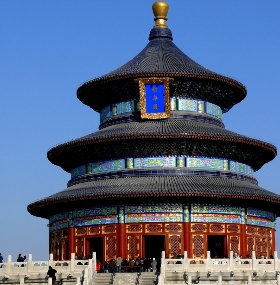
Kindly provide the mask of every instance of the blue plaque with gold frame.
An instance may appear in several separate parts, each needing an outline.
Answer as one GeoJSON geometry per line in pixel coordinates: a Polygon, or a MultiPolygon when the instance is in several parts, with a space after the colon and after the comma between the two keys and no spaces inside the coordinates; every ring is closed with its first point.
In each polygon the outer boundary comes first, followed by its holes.
{"type": "Polygon", "coordinates": [[[170,105],[169,84],[174,80],[171,78],[140,78],[136,80],[139,82],[140,96],[140,105],[141,119],[162,119],[170,117],[170,105]]]}

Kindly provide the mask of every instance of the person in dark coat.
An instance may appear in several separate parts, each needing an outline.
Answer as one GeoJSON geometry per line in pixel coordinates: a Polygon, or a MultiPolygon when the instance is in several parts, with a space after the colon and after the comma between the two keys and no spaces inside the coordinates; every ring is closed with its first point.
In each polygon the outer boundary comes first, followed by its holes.
{"type": "Polygon", "coordinates": [[[56,280],[56,274],[57,270],[56,270],[50,266],[49,265],[49,269],[47,273],[47,274],[51,279],[52,277],[52,284],[55,284],[56,280]]]}
{"type": "Polygon", "coordinates": [[[26,255],[22,256],[22,254],[19,254],[17,260],[17,262],[24,262],[26,258],[26,255]]]}
{"type": "MultiPolygon", "coordinates": [[[[26,255],[22,256],[22,254],[19,254],[17,260],[17,262],[24,262],[26,258],[26,255]]],[[[21,267],[24,267],[24,264],[22,264],[21,267]]]]}

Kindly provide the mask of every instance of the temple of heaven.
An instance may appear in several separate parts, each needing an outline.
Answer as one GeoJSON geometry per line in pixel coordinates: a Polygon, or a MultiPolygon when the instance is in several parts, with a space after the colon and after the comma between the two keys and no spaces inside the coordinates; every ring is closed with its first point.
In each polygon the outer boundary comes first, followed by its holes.
{"type": "Polygon", "coordinates": [[[119,68],[102,76],[88,81],[78,88],[77,96],[80,101],[100,114],[99,130],[95,132],[51,148],[47,154],[49,161],[72,175],[65,189],[28,205],[29,214],[49,220],[49,250],[56,260],[67,260],[72,252],[79,258],[87,257],[95,251],[98,260],[112,259],[119,256],[123,258],[146,257],[160,257],[163,250],[168,257],[181,255],[185,250],[191,258],[205,258],[209,250],[212,257],[227,257],[231,251],[243,256],[251,257],[252,251],[269,258],[276,249],[275,234],[276,218],[280,216],[280,196],[260,187],[254,173],[266,163],[274,159],[277,153],[274,145],[226,130],[221,116],[246,97],[246,88],[239,82],[205,68],[184,54],[173,42],[172,33],[166,24],[169,5],[165,2],[155,2],[153,8],[155,24],[149,35],[149,42],[139,54],[119,68]]]}

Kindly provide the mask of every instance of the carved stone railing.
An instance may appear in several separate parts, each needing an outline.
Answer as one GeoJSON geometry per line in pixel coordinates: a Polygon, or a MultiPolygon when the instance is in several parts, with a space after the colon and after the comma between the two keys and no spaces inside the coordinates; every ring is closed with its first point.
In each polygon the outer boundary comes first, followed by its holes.
{"type": "Polygon", "coordinates": [[[160,277],[158,284],[163,285],[165,281],[166,274],[177,273],[173,275],[179,275],[184,279],[186,283],[190,284],[195,283],[194,279],[197,280],[203,276],[209,279],[215,275],[217,279],[218,284],[222,282],[223,278],[230,278],[234,281],[234,276],[241,278],[246,279],[248,284],[254,279],[262,280],[262,277],[267,280],[268,275],[270,279],[274,278],[277,282],[277,284],[280,284],[280,264],[277,256],[277,252],[274,252],[274,258],[270,259],[257,259],[254,252],[252,252],[252,258],[243,259],[238,257],[236,258],[233,257],[233,252],[230,252],[230,258],[210,258],[210,252],[207,252],[207,258],[188,258],[186,251],[182,259],[169,259],[165,258],[165,252],[162,252],[160,277]]]}
{"type": "Polygon", "coordinates": [[[76,283],[80,285],[82,280],[84,285],[89,285],[90,282],[93,276],[96,272],[96,256],[93,252],[93,258],[86,260],[76,260],[73,252],[70,260],[61,261],[57,261],[53,260],[53,256],[51,253],[48,261],[33,261],[31,253],[28,256],[28,260],[25,262],[13,262],[10,254],[6,263],[0,263],[0,284],[2,280],[3,281],[8,282],[8,280],[17,280],[21,284],[26,283],[30,279],[45,279],[47,284],[52,284],[52,279],[47,277],[47,272],[50,266],[57,271],[56,275],[58,280],[66,280],[70,281],[76,280],[76,283]]]}

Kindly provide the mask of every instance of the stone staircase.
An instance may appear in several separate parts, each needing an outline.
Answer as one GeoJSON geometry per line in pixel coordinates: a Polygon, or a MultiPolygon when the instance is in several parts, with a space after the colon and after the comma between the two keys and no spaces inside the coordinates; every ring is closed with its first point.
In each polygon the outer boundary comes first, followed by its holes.
{"type": "Polygon", "coordinates": [[[158,274],[160,273],[148,272],[141,272],[140,276],[139,274],[138,284],[141,285],[155,285],[157,284],[158,274]]]}
{"type": "Polygon", "coordinates": [[[90,285],[156,285],[157,283],[157,274],[153,272],[144,272],[138,273],[134,272],[136,273],[114,273],[116,274],[108,273],[96,273],[91,281],[90,285]]]}
{"type": "Polygon", "coordinates": [[[94,275],[92,281],[91,279],[90,285],[112,285],[114,281],[114,274],[110,273],[98,273],[94,275]]]}

